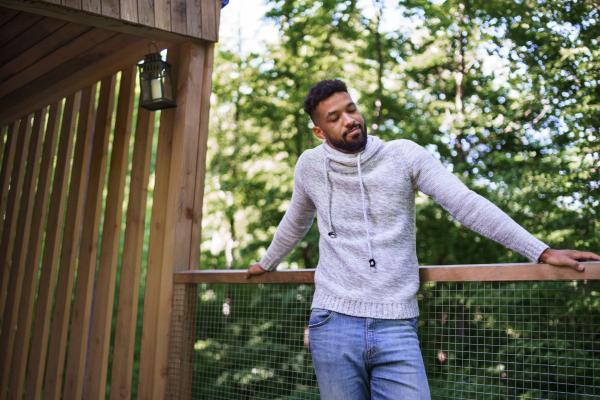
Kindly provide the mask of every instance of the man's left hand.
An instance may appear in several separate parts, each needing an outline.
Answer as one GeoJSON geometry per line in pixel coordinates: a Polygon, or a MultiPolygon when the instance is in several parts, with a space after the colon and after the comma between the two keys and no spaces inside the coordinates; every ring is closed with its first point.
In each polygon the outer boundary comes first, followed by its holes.
{"type": "Polygon", "coordinates": [[[556,266],[568,266],[579,271],[583,271],[584,267],[579,261],[593,260],[600,261],[600,256],[591,252],[585,252],[574,250],[560,250],[546,249],[539,258],[539,261],[556,266]]]}

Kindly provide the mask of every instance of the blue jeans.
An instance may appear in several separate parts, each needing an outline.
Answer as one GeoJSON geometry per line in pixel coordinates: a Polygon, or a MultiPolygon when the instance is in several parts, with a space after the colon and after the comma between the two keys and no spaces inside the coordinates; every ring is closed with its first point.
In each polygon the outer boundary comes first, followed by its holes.
{"type": "Polygon", "coordinates": [[[417,335],[416,318],[403,320],[390,320],[354,317],[322,309],[312,309],[309,325],[309,333],[310,347],[322,400],[395,399],[430,400],[429,388],[417,335]]]}

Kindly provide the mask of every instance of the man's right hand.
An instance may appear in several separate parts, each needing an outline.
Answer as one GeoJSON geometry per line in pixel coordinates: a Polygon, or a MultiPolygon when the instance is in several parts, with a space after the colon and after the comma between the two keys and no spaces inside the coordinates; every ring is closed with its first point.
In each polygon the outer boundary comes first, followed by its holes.
{"type": "Polygon", "coordinates": [[[256,263],[249,268],[245,274],[245,278],[248,279],[253,275],[258,275],[262,274],[266,272],[260,265],[260,263],[256,263]]]}

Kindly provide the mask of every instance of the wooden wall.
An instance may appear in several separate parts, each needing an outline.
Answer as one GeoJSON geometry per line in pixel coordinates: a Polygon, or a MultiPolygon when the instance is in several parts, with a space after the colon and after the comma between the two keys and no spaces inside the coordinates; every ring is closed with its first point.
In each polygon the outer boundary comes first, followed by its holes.
{"type": "Polygon", "coordinates": [[[136,107],[136,65],[132,64],[87,86],[0,127],[0,217],[2,221],[0,228],[0,399],[39,399],[43,393],[43,399],[125,399],[130,398],[140,289],[145,287],[138,393],[137,399],[163,399],[166,391],[173,272],[198,268],[200,232],[213,53],[214,44],[196,41],[169,48],[168,58],[173,67],[177,108],[162,111],[159,115],[136,107]],[[160,121],[154,173],[154,196],[148,203],[148,189],[154,128],[157,117],[160,121]],[[143,254],[144,234],[150,230],[150,250],[143,254]],[[152,204],[150,225],[146,227],[146,204],[152,204]],[[147,272],[145,281],[140,277],[143,269],[147,272]],[[110,393],[105,392],[110,377],[110,393]]]}

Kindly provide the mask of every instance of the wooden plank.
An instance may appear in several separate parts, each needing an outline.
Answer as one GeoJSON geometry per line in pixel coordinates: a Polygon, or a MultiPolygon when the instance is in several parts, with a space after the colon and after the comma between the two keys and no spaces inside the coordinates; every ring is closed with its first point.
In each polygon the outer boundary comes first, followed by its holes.
{"type": "MultiPolygon", "coordinates": [[[[162,321],[158,320],[158,310],[160,299],[158,295],[161,286],[163,273],[162,264],[166,231],[165,229],[167,216],[167,192],[169,188],[169,179],[171,164],[171,146],[173,138],[173,123],[175,115],[175,108],[161,110],[158,145],[156,158],[155,181],[150,232],[145,291],[140,359],[145,361],[140,363],[138,378],[138,399],[154,399],[154,369],[157,347],[165,345],[158,341],[156,326],[162,321]]],[[[167,52],[167,60],[172,66],[172,80],[175,87],[178,80],[179,57],[180,49],[178,45],[167,52]]],[[[166,376],[166,368],[162,373],[166,376]]]]}
{"type": "MultiPolygon", "coordinates": [[[[60,399],[62,386],[71,304],[73,285],[80,234],[88,167],[89,165],[94,116],[94,104],[96,97],[96,83],[86,88],[82,91],[76,142],[73,161],[63,237],[61,242],[62,246],[60,253],[60,266],[57,279],[55,301],[52,323],[52,329],[48,349],[48,359],[45,376],[44,397],[50,399],[60,399]]],[[[51,290],[48,296],[53,296],[51,290]]],[[[64,168],[69,169],[68,163],[64,168]]]]}
{"type": "MultiPolygon", "coordinates": [[[[2,160],[2,164],[0,174],[0,217],[4,223],[0,224],[3,227],[6,223],[5,215],[7,204],[10,180],[16,149],[17,139],[17,135],[19,124],[15,123],[11,123],[8,127],[5,145],[2,160]]],[[[2,273],[0,273],[0,283],[2,278],[2,273]]],[[[0,316],[1,314],[1,308],[0,310],[0,316]]]]}
{"type": "MultiPolygon", "coordinates": [[[[5,99],[0,100],[0,125],[7,123],[31,109],[35,106],[41,104],[43,105],[82,89],[111,73],[115,73],[136,63],[148,52],[147,47],[148,43],[144,38],[131,42],[131,37],[117,35],[91,51],[87,56],[79,55],[77,60],[72,60],[62,69],[55,69],[52,73],[44,75],[48,80],[42,79],[29,84],[21,90],[15,92],[12,103],[5,99]]],[[[159,50],[173,45],[163,42],[156,42],[159,50]]]]}
{"type": "Polygon", "coordinates": [[[77,273],[77,277],[69,340],[69,346],[64,387],[64,399],[78,399],[82,397],[85,372],[92,297],[95,277],[100,218],[108,152],[108,141],[110,132],[115,92],[116,74],[102,80],[94,133],[94,139],[88,179],[88,187],[87,191],[77,273]]]}
{"type": "Polygon", "coordinates": [[[200,114],[205,52],[204,44],[197,42],[190,42],[181,46],[176,99],[177,106],[173,123],[172,151],[166,212],[165,237],[162,265],[162,278],[159,292],[158,315],[157,321],[161,322],[156,327],[158,341],[156,358],[154,368],[154,393],[165,393],[166,381],[163,371],[168,369],[168,347],[170,330],[172,291],[172,282],[169,282],[169,276],[173,271],[190,270],[191,239],[199,132],[200,125],[199,118],[200,114]]]}
{"type": "Polygon", "coordinates": [[[120,0],[120,19],[126,21],[137,23],[138,21],[138,4],[137,0],[120,0]]]}
{"type": "Polygon", "coordinates": [[[120,15],[120,1],[118,0],[102,0],[101,2],[102,10],[101,14],[104,16],[119,19],[120,15]]]}
{"type": "Polygon", "coordinates": [[[11,373],[11,364],[17,328],[20,300],[22,294],[25,271],[25,264],[32,221],[35,195],[35,189],[39,171],[41,150],[42,146],[47,111],[45,107],[35,113],[30,145],[19,210],[15,238],[15,243],[11,262],[11,266],[4,317],[4,325],[9,329],[3,329],[0,338],[0,378],[2,382],[0,388],[0,400],[6,399],[7,390],[11,373]]]}
{"type": "Polygon", "coordinates": [[[202,37],[204,40],[211,41],[216,41],[217,37],[216,27],[217,25],[215,19],[216,12],[215,8],[216,4],[214,0],[201,0],[201,12],[202,22],[201,20],[202,37]]]}
{"type": "MultiPolygon", "coordinates": [[[[15,101],[20,101],[18,97],[15,100],[14,93],[16,91],[23,92],[28,84],[37,85],[41,89],[53,83],[51,72],[56,69],[62,70],[70,64],[76,64],[81,67],[82,63],[76,63],[84,57],[88,57],[94,53],[94,48],[99,44],[106,41],[118,33],[96,28],[87,32],[25,69],[0,84],[0,91],[3,95],[0,101],[9,101],[11,97],[15,101]]],[[[25,97],[29,93],[23,93],[25,97]]]]}
{"type": "Polygon", "coordinates": [[[187,35],[194,37],[202,37],[202,32],[201,28],[202,22],[202,7],[201,0],[186,0],[186,15],[187,19],[186,23],[187,27],[187,35]]]}
{"type": "MultiPolygon", "coordinates": [[[[19,206],[25,171],[27,156],[31,134],[31,120],[32,116],[28,115],[20,121],[18,135],[15,139],[16,145],[14,161],[10,180],[11,184],[6,203],[6,210],[2,234],[2,239],[0,243],[0,266],[2,270],[0,277],[0,320],[4,313],[10,268],[10,261],[12,257],[19,206]]],[[[7,318],[3,318],[3,327],[9,327],[5,322],[7,318]]],[[[2,333],[7,330],[2,328],[2,333]]]]}
{"type": "Polygon", "coordinates": [[[171,31],[185,35],[186,35],[187,31],[187,0],[170,0],[171,4],[171,31]]]}
{"type": "MultiPolygon", "coordinates": [[[[6,139],[7,126],[1,126],[0,129],[0,156],[1,158],[4,150],[5,137],[6,139]]],[[[0,157],[0,161],[1,163],[1,159],[0,157]]]]}
{"type": "Polygon", "coordinates": [[[45,368],[53,295],[59,256],[66,199],[73,146],[73,142],[76,120],[81,96],[81,92],[77,92],[66,99],[63,115],[60,139],[57,155],[48,216],[43,257],[42,262],[33,331],[33,336],[29,358],[25,396],[26,400],[40,399],[45,368]]]}
{"type": "Polygon", "coordinates": [[[73,23],[69,23],[48,36],[38,43],[9,61],[0,69],[0,82],[4,82],[8,79],[16,74],[25,70],[33,64],[43,58],[47,56],[91,29],[93,27],[73,23]]]}
{"type": "Polygon", "coordinates": [[[206,157],[209,128],[210,98],[212,90],[212,77],[214,54],[214,43],[207,43],[205,61],[203,80],[202,97],[200,116],[200,127],[198,149],[193,213],[190,269],[195,270],[199,269],[201,236],[202,220],[202,214],[204,195],[206,167],[206,157]]]}
{"type": "Polygon", "coordinates": [[[154,0],[154,26],[159,29],[167,30],[168,31],[172,31],[171,26],[171,0],[154,0]]]}
{"type": "Polygon", "coordinates": [[[122,219],[123,201],[128,164],[129,146],[131,131],[135,89],[136,65],[122,71],[112,147],[111,162],[108,180],[106,203],[102,233],[102,239],[98,269],[95,286],[95,297],[94,301],[89,350],[89,360],[95,360],[87,365],[84,399],[94,399],[101,400],[105,399],[106,382],[108,363],[117,268],[122,219]]]}
{"type": "MultiPolygon", "coordinates": [[[[557,267],[546,264],[523,263],[507,264],[453,265],[443,266],[420,266],[420,281],[456,282],[479,281],[531,281],[600,279],[600,262],[583,262],[585,270],[580,272],[567,267],[557,267]]],[[[173,277],[174,283],[251,283],[314,283],[314,269],[307,269],[303,270],[287,270],[270,272],[247,279],[244,278],[245,270],[231,271],[222,270],[206,271],[185,271],[175,273],[173,277]]]]}
{"type": "Polygon", "coordinates": [[[137,0],[138,12],[138,20],[140,24],[148,26],[153,27],[155,26],[154,11],[154,0],[137,0]]]}
{"type": "MultiPolygon", "coordinates": [[[[66,7],[71,8],[78,10],[81,10],[82,8],[82,0],[62,0],[62,5],[66,7]]],[[[59,0],[55,0],[54,3],[59,4],[59,0]]]]}
{"type": "Polygon", "coordinates": [[[192,38],[168,30],[158,29],[154,24],[154,9],[153,0],[138,0],[138,8],[140,12],[140,20],[138,24],[134,24],[128,21],[122,21],[75,9],[43,2],[34,1],[12,0],[0,0],[0,5],[15,9],[83,24],[112,30],[124,33],[171,43],[176,44],[183,44],[192,38]],[[145,22],[146,20],[142,17],[146,13],[151,13],[152,19],[152,24],[145,22]],[[143,7],[142,2],[146,4],[143,7]]]}
{"type": "Polygon", "coordinates": [[[140,275],[143,251],[144,227],[148,189],[148,183],[152,149],[152,138],[154,130],[154,113],[142,108],[138,108],[131,176],[129,201],[127,209],[127,219],[123,250],[123,255],[120,278],[119,299],[112,365],[110,400],[130,399],[132,387],[132,372],[133,368],[140,282],[140,275]]]}
{"type": "MultiPolygon", "coordinates": [[[[50,105],[48,120],[37,181],[37,187],[30,226],[29,245],[26,249],[23,286],[19,309],[16,337],[14,344],[13,357],[10,380],[8,398],[12,400],[20,400],[23,394],[33,317],[42,247],[44,239],[44,234],[56,147],[59,129],[60,118],[62,111],[62,101],[50,105]]],[[[44,128],[42,123],[41,130],[44,128]]]]}
{"type": "Polygon", "coordinates": [[[0,28],[16,16],[20,12],[17,10],[3,8],[0,13],[0,28]]]}
{"type": "Polygon", "coordinates": [[[62,27],[67,24],[67,21],[59,20],[51,18],[43,18],[43,19],[20,35],[17,40],[11,41],[0,50],[0,66],[4,65],[9,61],[13,59],[43,40],[48,36],[62,27]]]}
{"type": "Polygon", "coordinates": [[[87,11],[91,13],[98,14],[102,14],[102,7],[101,0],[81,0],[82,5],[81,8],[83,11],[87,11]]]}
{"type": "Polygon", "coordinates": [[[24,32],[43,18],[43,16],[27,13],[20,13],[13,18],[8,22],[2,26],[2,29],[0,29],[0,49],[8,43],[16,38],[24,32]]]}
{"type": "Polygon", "coordinates": [[[216,25],[215,29],[216,33],[216,41],[220,40],[219,39],[220,24],[220,20],[222,5],[222,0],[214,0],[216,4],[215,7],[215,21],[216,25]]]}

